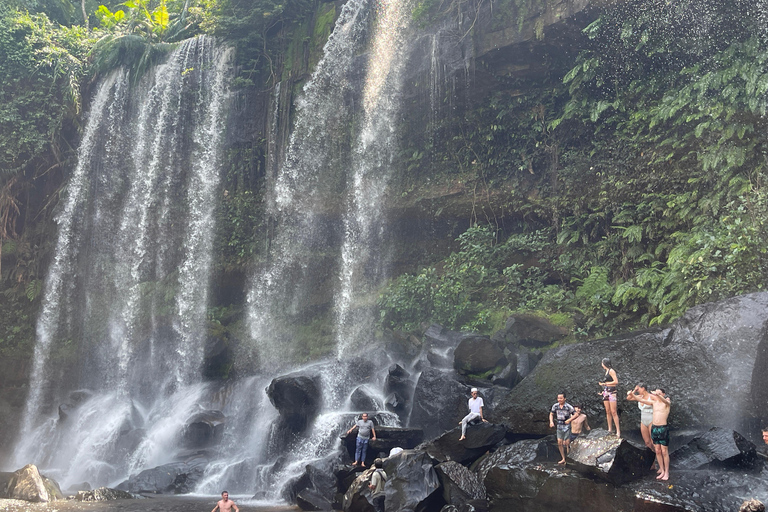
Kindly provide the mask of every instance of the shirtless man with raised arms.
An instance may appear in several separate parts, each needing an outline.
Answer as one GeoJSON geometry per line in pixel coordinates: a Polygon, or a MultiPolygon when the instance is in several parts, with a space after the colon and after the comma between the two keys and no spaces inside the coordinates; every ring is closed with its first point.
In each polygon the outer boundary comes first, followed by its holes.
{"type": "Polygon", "coordinates": [[[631,394],[627,395],[627,399],[637,401],[647,405],[653,405],[653,419],[651,429],[651,437],[657,456],[657,461],[660,467],[660,471],[657,479],[665,481],[669,479],[669,454],[668,450],[669,440],[669,428],[667,424],[671,401],[667,398],[663,389],[658,388],[650,393],[648,399],[644,399],[637,395],[631,394]]]}
{"type": "Polygon", "coordinates": [[[229,496],[227,491],[224,491],[221,493],[222,499],[218,501],[212,512],[216,512],[217,508],[221,512],[229,512],[233,510],[236,512],[239,512],[239,509],[233,500],[229,500],[229,496]]]}

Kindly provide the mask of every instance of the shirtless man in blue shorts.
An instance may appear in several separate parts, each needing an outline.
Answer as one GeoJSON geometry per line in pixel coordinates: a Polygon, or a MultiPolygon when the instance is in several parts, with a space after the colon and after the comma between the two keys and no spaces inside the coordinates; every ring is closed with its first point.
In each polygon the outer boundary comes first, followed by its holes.
{"type": "Polygon", "coordinates": [[[668,450],[669,442],[669,435],[668,418],[670,411],[671,401],[665,396],[665,392],[662,388],[658,388],[650,393],[648,399],[644,399],[639,397],[635,398],[638,402],[653,406],[653,417],[651,429],[651,437],[657,456],[657,461],[660,467],[660,472],[656,479],[667,481],[669,478],[669,454],[668,450]]]}

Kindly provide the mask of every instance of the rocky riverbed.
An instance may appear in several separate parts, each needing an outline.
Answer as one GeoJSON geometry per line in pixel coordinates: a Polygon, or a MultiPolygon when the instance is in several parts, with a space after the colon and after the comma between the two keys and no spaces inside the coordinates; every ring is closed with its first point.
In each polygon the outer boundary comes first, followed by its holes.
{"type": "MultiPolygon", "coordinates": [[[[95,512],[112,511],[135,512],[195,512],[200,511],[209,512],[215,505],[218,497],[210,496],[206,497],[194,496],[160,496],[143,499],[116,500],[104,502],[83,502],[71,500],[62,500],[46,503],[32,503],[20,500],[0,499],[0,511],[9,512],[58,512],[81,511],[95,512]]],[[[296,507],[282,506],[250,505],[243,499],[234,499],[241,511],[246,512],[290,512],[300,510],[296,507]]]]}

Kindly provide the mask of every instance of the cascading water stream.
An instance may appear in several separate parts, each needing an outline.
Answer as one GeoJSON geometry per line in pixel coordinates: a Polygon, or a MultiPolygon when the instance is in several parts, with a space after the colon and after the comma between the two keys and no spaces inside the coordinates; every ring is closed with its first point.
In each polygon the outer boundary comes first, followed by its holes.
{"type": "Polygon", "coordinates": [[[400,110],[400,95],[403,84],[402,73],[409,47],[407,30],[412,14],[409,0],[390,0],[379,4],[378,13],[363,95],[363,125],[353,152],[353,173],[347,209],[344,220],[344,239],[341,252],[340,286],[336,296],[337,330],[337,355],[342,358],[351,345],[364,338],[364,332],[370,332],[374,322],[370,309],[354,303],[363,301],[383,280],[386,271],[385,236],[386,227],[384,209],[389,179],[392,174],[397,142],[396,138],[397,116],[400,110]]]}
{"type": "Polygon", "coordinates": [[[296,105],[296,123],[289,140],[286,159],[277,171],[267,198],[269,213],[278,223],[277,233],[271,242],[269,261],[255,276],[248,295],[248,324],[251,335],[258,345],[261,367],[268,368],[291,361],[293,354],[290,333],[284,334],[311,294],[313,274],[320,265],[315,258],[319,247],[326,246],[333,235],[324,224],[327,209],[334,203],[333,185],[339,180],[339,173],[347,167],[345,134],[355,106],[348,99],[352,94],[350,77],[354,74],[359,55],[365,43],[369,12],[369,0],[350,0],[344,6],[324,50],[324,54],[296,105]]]}
{"type": "Polygon", "coordinates": [[[38,331],[31,390],[14,459],[19,466],[35,460],[66,484],[86,480],[94,485],[113,484],[148,465],[159,464],[172,459],[176,442],[187,418],[201,407],[206,389],[198,382],[203,356],[203,335],[213,248],[214,216],[220,173],[231,51],[205,36],[185,41],[132,88],[127,70],[117,70],[102,81],[94,96],[75,168],[59,218],[59,231],[54,261],[49,270],[38,331]],[[68,359],[70,378],[59,376],[51,364],[52,355],[75,349],[72,340],[77,340],[75,363],[68,359]],[[48,415],[57,403],[61,404],[58,418],[48,415]]]}

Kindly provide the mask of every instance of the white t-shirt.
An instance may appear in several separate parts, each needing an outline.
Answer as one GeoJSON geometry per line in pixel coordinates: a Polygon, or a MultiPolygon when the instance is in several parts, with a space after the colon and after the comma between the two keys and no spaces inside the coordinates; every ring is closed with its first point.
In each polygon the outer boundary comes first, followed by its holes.
{"type": "Polygon", "coordinates": [[[483,399],[480,397],[475,398],[470,398],[468,401],[468,405],[470,412],[479,414],[481,413],[481,409],[484,405],[483,399]]]}

